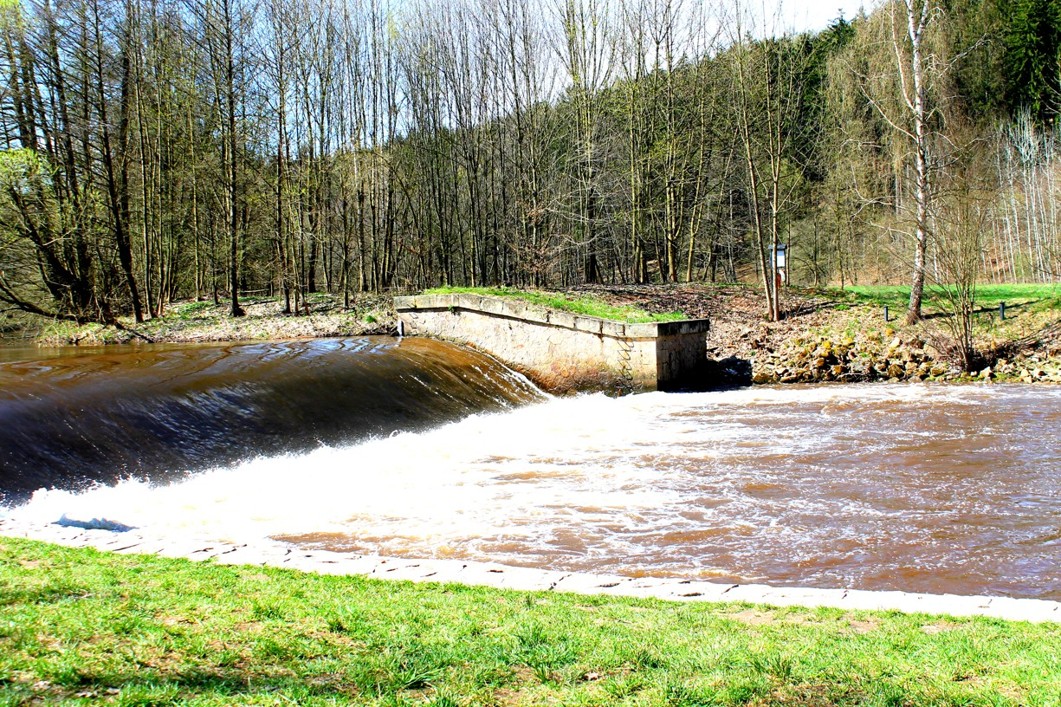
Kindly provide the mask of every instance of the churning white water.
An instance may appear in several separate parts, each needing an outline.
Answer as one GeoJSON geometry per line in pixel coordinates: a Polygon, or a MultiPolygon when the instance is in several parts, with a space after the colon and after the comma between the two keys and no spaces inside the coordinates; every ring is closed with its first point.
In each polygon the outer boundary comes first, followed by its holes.
{"type": "Polygon", "coordinates": [[[243,542],[269,537],[341,550],[418,557],[451,557],[580,571],[686,576],[745,581],[1061,599],[1061,449],[1056,436],[1061,423],[1061,389],[1024,386],[834,385],[748,389],[696,394],[647,394],[616,399],[595,395],[548,400],[501,412],[477,415],[424,432],[397,434],[352,445],[257,459],[200,472],[164,486],[129,480],[80,492],[41,489],[25,504],[0,512],[17,519],[51,522],[61,518],[106,518],[170,537],[195,536],[243,542]]]}

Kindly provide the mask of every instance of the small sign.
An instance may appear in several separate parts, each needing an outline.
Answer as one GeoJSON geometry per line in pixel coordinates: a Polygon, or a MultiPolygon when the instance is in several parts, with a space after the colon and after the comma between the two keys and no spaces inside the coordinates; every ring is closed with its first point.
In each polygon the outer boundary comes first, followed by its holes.
{"type": "Polygon", "coordinates": [[[781,270],[787,268],[787,245],[783,244],[778,244],[774,250],[773,257],[774,266],[775,270],[781,270]]]}

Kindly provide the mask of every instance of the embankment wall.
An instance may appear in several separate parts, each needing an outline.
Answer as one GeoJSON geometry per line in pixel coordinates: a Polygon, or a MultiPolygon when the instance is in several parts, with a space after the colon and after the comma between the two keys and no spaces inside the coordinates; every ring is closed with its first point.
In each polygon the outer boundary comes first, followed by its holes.
{"type": "Polygon", "coordinates": [[[404,296],[395,299],[395,308],[407,334],[432,336],[483,350],[524,374],[549,391],[560,392],[591,389],[645,391],[700,387],[706,356],[707,320],[628,324],[544,308],[515,299],[465,294],[404,296]]]}

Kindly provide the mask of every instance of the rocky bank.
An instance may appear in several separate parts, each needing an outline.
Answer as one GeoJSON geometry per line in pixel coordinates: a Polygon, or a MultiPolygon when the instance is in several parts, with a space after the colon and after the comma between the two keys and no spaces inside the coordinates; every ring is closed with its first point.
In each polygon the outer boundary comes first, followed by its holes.
{"type": "Polygon", "coordinates": [[[895,313],[885,322],[883,308],[842,299],[835,293],[819,294],[804,290],[786,290],[784,300],[785,318],[779,322],[764,321],[761,293],[742,285],[710,286],[691,284],[670,286],[592,287],[579,289],[615,303],[635,305],[652,312],[682,311],[692,318],[710,318],[712,326],[708,339],[708,356],[712,361],[710,374],[721,384],[749,384],[894,381],[955,381],[986,380],[1061,383],[1061,311],[1012,308],[1010,317],[1002,322],[992,310],[977,315],[976,347],[983,357],[983,365],[971,373],[964,372],[951,352],[953,340],[943,313],[932,313],[923,321],[909,326],[895,319],[895,313]]]}

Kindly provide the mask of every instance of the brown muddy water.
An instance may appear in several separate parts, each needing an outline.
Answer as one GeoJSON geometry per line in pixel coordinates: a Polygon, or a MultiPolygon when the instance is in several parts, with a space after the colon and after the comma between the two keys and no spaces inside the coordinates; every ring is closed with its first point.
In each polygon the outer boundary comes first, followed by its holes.
{"type": "MultiPolygon", "coordinates": [[[[489,359],[434,342],[353,340],[333,343],[258,344],[236,365],[231,347],[184,347],[127,360],[69,357],[0,364],[0,417],[4,429],[35,423],[32,400],[60,401],[94,419],[127,395],[143,401],[160,385],[165,402],[152,415],[209,400],[209,418],[234,417],[242,422],[224,433],[239,438],[257,414],[291,426],[269,434],[290,435],[322,414],[341,431],[281,452],[242,447],[241,459],[165,468],[146,479],[107,480],[89,489],[54,488],[10,503],[0,514],[34,521],[102,517],[176,537],[188,535],[244,542],[269,538],[360,553],[481,560],[561,570],[716,579],[725,581],[1061,599],[1061,389],[1041,386],[839,385],[756,388],[711,393],[547,398],[489,359]],[[394,395],[413,399],[412,412],[392,413],[394,395]],[[383,379],[354,394],[348,381],[366,376],[383,379]],[[247,381],[266,398],[239,397],[247,381]],[[409,359],[401,363],[366,363],[370,357],[409,359]],[[358,405],[334,401],[364,395],[358,405]]],[[[91,427],[92,437],[144,422],[128,414],[118,422],[91,427]]],[[[20,438],[4,431],[0,451],[7,460],[20,456],[20,438]]],[[[53,447],[49,456],[63,459],[63,442],[30,435],[34,445],[53,447]]],[[[145,425],[145,435],[168,436],[170,427],[145,425]]],[[[63,424],[78,428],[76,414],[63,424]]]]}

